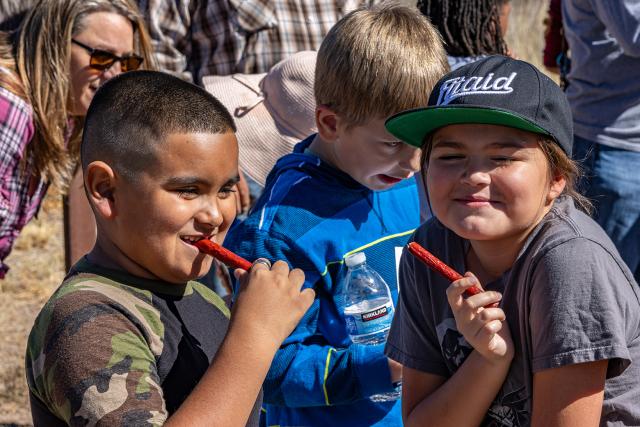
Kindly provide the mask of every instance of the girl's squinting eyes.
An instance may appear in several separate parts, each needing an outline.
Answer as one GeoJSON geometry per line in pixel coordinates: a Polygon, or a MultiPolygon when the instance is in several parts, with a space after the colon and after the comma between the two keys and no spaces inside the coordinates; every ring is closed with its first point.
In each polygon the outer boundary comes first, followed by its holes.
{"type": "Polygon", "coordinates": [[[492,159],[492,161],[499,163],[509,163],[513,161],[514,159],[513,157],[509,156],[494,156],[490,159],[492,159]]]}

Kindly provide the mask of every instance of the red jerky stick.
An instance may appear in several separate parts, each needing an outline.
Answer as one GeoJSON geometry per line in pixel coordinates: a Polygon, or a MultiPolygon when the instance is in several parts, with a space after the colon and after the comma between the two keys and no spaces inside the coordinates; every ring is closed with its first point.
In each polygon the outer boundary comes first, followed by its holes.
{"type": "MultiPolygon", "coordinates": [[[[428,266],[428,267],[437,272],[447,279],[452,282],[463,278],[464,277],[436,257],[416,242],[410,242],[407,246],[410,253],[428,266]]],[[[464,291],[466,295],[469,296],[475,295],[481,292],[477,287],[473,286],[464,291]]],[[[497,303],[492,303],[486,307],[498,307],[497,303]]]]}
{"type": "MultiPolygon", "coordinates": [[[[440,274],[447,279],[452,282],[463,278],[464,277],[447,265],[416,242],[411,242],[407,244],[409,252],[424,263],[429,267],[440,274]]],[[[475,289],[475,291],[469,292],[474,295],[480,292],[475,288],[471,288],[468,290],[475,289]]]]}
{"type": "Polygon", "coordinates": [[[214,257],[226,265],[234,269],[239,268],[247,271],[252,267],[252,263],[230,251],[219,245],[218,244],[207,239],[202,239],[194,243],[194,244],[200,251],[214,257]]]}

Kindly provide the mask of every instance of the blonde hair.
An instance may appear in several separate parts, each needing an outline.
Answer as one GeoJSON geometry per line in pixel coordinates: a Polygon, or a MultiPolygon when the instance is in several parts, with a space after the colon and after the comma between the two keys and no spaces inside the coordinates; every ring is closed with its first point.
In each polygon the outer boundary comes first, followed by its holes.
{"type": "MultiPolygon", "coordinates": [[[[538,143],[549,164],[549,174],[548,179],[551,180],[558,176],[562,176],[565,180],[565,187],[561,195],[568,196],[572,198],[577,206],[587,214],[593,213],[593,204],[590,199],[580,193],[577,187],[577,183],[583,175],[582,169],[578,163],[565,153],[554,139],[540,135],[538,143]]],[[[424,193],[428,195],[427,186],[427,166],[432,150],[433,137],[435,130],[426,136],[423,143],[421,157],[421,174],[424,193]]]]}
{"type": "Polygon", "coordinates": [[[357,9],[344,17],[331,29],[321,44],[317,57],[314,89],[317,104],[329,107],[345,121],[349,127],[361,125],[372,119],[384,118],[401,111],[426,105],[431,91],[439,78],[450,69],[439,33],[417,9],[393,3],[384,3],[379,5],[357,9]]]}
{"type": "Polygon", "coordinates": [[[28,145],[26,158],[32,159],[35,174],[49,182],[64,186],[68,183],[78,158],[80,137],[83,121],[82,117],[71,117],[69,110],[72,101],[70,86],[70,57],[72,37],[84,30],[85,19],[88,15],[98,12],[116,13],[128,19],[134,27],[134,48],[144,57],[143,68],[155,69],[150,41],[143,19],[136,6],[131,0],[39,0],[26,16],[19,30],[17,47],[13,55],[9,55],[10,47],[5,42],[0,49],[0,65],[13,72],[13,76],[4,73],[0,78],[0,84],[25,99],[33,109],[36,134],[28,145]]]}

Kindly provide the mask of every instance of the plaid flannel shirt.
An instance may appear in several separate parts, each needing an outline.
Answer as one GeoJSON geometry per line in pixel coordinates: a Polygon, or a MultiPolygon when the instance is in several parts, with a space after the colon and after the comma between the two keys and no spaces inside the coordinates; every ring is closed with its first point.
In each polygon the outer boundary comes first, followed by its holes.
{"type": "Polygon", "coordinates": [[[32,108],[26,101],[4,88],[0,86],[0,278],[4,277],[8,269],[4,261],[10,252],[12,246],[20,231],[29,220],[36,215],[47,189],[47,184],[32,174],[32,163],[29,158],[25,162],[21,161],[26,152],[27,145],[33,138],[35,131],[32,108]]]}
{"type": "Polygon", "coordinates": [[[268,72],[271,67],[282,59],[302,50],[317,50],[327,32],[342,16],[361,5],[377,3],[381,0],[174,0],[138,0],[138,4],[147,21],[158,63],[160,68],[200,84],[204,75],[227,75],[236,73],[253,74],[268,72]]]}

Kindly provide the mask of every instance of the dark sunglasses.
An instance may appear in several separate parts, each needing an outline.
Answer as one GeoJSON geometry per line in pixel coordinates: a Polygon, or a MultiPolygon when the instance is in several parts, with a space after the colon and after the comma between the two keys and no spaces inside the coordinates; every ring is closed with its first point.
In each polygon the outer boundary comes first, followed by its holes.
{"type": "Polygon", "coordinates": [[[139,68],[143,61],[141,56],[134,54],[128,54],[121,57],[107,51],[92,48],[72,38],[72,42],[86,50],[90,55],[90,67],[97,70],[103,71],[109,69],[116,61],[120,62],[122,71],[125,72],[135,70],[139,68]]]}

